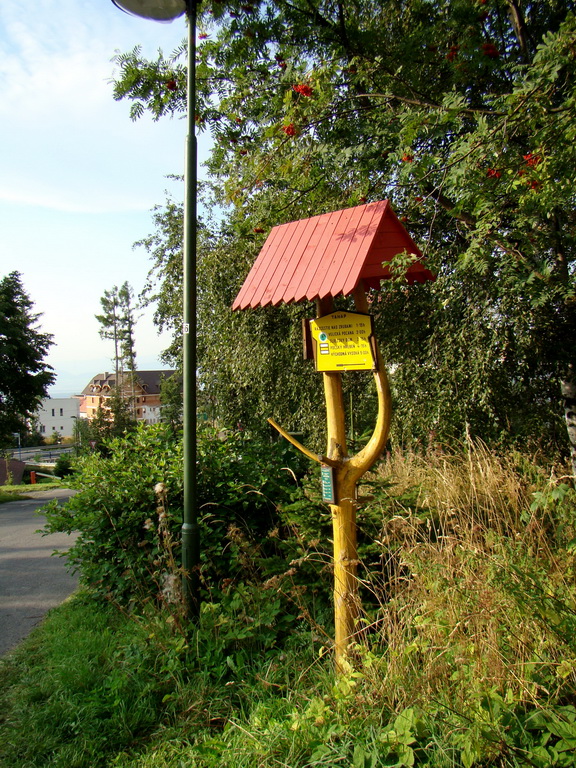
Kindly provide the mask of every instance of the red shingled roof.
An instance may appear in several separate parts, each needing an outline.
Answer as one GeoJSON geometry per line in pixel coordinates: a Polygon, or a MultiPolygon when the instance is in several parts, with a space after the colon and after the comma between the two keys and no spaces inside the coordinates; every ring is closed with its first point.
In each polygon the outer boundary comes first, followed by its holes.
{"type": "Polygon", "coordinates": [[[435,280],[434,275],[421,264],[422,254],[394,213],[388,201],[380,201],[280,225],[273,228],[234,302],[232,309],[274,305],[352,293],[361,279],[366,288],[378,288],[381,280],[391,277],[388,267],[382,263],[405,251],[416,255],[419,259],[408,268],[406,275],[408,283],[435,280]]]}

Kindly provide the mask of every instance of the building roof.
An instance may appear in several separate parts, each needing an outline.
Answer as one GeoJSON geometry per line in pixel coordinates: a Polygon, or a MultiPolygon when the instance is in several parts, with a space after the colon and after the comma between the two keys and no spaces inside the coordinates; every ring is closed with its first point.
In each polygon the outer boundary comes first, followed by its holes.
{"type": "MultiPolygon", "coordinates": [[[[136,381],[144,392],[151,395],[159,393],[162,380],[169,378],[176,372],[173,370],[155,370],[147,371],[139,370],[135,372],[136,381]]],[[[116,385],[116,377],[115,373],[104,372],[96,375],[82,391],[82,395],[102,394],[107,395],[116,385]]]]}
{"type": "Polygon", "coordinates": [[[233,304],[234,309],[280,304],[333,296],[351,294],[361,279],[366,288],[379,288],[381,280],[392,277],[387,263],[397,255],[406,252],[417,258],[407,269],[406,278],[409,283],[422,282],[435,279],[434,275],[424,267],[422,254],[393,211],[388,201],[384,200],[320,215],[273,227],[233,304]]]}
{"type": "Polygon", "coordinates": [[[146,391],[149,394],[155,394],[160,392],[161,385],[162,381],[171,377],[176,372],[173,370],[163,370],[141,371],[139,370],[135,372],[136,374],[137,380],[146,391]]]}

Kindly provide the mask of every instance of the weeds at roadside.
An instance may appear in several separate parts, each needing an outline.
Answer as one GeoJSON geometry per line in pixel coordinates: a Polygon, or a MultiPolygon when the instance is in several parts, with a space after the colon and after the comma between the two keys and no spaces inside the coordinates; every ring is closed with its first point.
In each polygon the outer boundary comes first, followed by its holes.
{"type": "Polygon", "coordinates": [[[6,503],[23,499],[28,498],[27,496],[23,495],[20,491],[16,491],[0,489],[0,504],[6,503]]]}

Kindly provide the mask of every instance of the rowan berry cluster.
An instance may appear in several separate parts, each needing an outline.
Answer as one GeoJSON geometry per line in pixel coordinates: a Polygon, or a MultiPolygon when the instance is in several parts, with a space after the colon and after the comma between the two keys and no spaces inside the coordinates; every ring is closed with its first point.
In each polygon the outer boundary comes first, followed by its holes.
{"type": "Polygon", "coordinates": [[[483,43],[482,46],[482,51],[483,55],[493,59],[499,58],[499,51],[497,47],[492,43],[483,43]]]}
{"type": "Polygon", "coordinates": [[[456,45],[452,45],[454,46],[451,46],[447,54],[446,55],[447,60],[452,61],[458,56],[458,52],[460,48],[460,46],[456,45]]]}
{"type": "Polygon", "coordinates": [[[539,163],[541,159],[539,155],[535,155],[530,152],[522,157],[527,165],[531,167],[536,167],[539,163]]]}
{"type": "Polygon", "coordinates": [[[309,85],[305,84],[300,84],[298,85],[294,85],[293,88],[294,91],[299,94],[306,97],[312,97],[313,89],[309,85]]]}

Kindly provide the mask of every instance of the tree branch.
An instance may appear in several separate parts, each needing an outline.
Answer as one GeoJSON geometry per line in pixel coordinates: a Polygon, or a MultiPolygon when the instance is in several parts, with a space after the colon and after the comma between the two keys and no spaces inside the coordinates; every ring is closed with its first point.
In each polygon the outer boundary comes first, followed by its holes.
{"type": "Polygon", "coordinates": [[[529,57],[527,39],[527,29],[524,17],[520,8],[516,0],[507,0],[508,4],[508,14],[522,54],[523,58],[527,61],[529,57]]]}
{"type": "MultiPolygon", "coordinates": [[[[456,205],[439,190],[431,187],[425,190],[427,194],[438,202],[438,204],[454,217],[463,222],[473,229],[477,226],[477,219],[471,214],[464,212],[455,211],[456,205]]],[[[487,238],[502,251],[514,259],[518,263],[529,269],[532,274],[544,283],[550,283],[549,279],[540,272],[533,268],[528,259],[518,248],[508,245],[495,235],[489,235],[487,238]]]]}
{"type": "MultiPolygon", "coordinates": [[[[439,110],[446,109],[441,104],[410,98],[399,96],[395,94],[372,93],[370,94],[355,94],[354,98],[380,98],[399,101],[408,104],[433,110],[439,110]]],[[[461,112],[469,114],[482,114],[500,117],[508,113],[481,108],[466,107],[461,109],[461,112]]]]}

